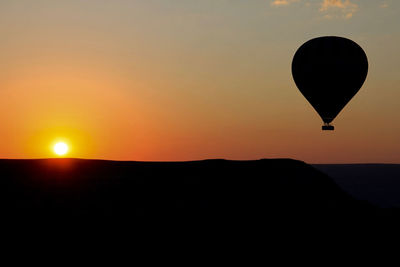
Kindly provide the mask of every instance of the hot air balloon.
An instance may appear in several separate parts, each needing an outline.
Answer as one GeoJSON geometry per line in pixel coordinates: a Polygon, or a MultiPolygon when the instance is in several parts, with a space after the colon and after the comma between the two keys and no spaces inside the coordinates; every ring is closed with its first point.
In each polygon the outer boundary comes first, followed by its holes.
{"type": "Polygon", "coordinates": [[[321,130],[334,130],[334,126],[330,124],[359,90],[362,86],[367,76],[368,70],[368,60],[366,54],[360,46],[351,40],[345,38],[332,36],[326,36],[313,39],[303,44],[297,51],[294,56],[292,64],[292,73],[295,83],[300,91],[321,117],[324,123],[321,130]]]}

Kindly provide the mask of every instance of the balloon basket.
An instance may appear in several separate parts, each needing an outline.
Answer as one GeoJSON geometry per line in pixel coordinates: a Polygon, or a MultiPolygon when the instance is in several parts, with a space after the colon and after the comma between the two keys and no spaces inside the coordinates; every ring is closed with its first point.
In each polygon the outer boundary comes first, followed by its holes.
{"type": "Polygon", "coordinates": [[[330,125],[323,125],[322,128],[323,131],[333,131],[334,130],[334,126],[330,125]]]}

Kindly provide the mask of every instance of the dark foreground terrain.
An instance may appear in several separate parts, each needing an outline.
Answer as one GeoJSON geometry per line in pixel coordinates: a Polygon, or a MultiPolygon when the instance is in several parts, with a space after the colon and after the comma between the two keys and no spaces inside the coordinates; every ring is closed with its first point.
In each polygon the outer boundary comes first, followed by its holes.
{"type": "MultiPolygon", "coordinates": [[[[136,262],[139,253],[133,245],[152,252],[145,260],[156,259],[165,260],[158,251],[163,251],[183,260],[185,255],[196,254],[187,262],[196,262],[211,254],[222,259],[221,263],[237,262],[241,254],[247,266],[251,260],[269,262],[274,255],[280,260],[298,260],[294,252],[314,258],[318,250],[333,253],[326,260],[337,257],[339,249],[345,247],[352,253],[360,242],[368,248],[373,243],[381,246],[382,242],[374,243],[372,237],[391,237],[399,222],[396,210],[378,208],[366,202],[357,200],[344,191],[329,177],[312,166],[299,161],[284,159],[249,161],[210,160],[191,162],[161,163],[125,162],[71,159],[46,159],[42,160],[0,160],[0,209],[3,244],[9,247],[13,244],[19,255],[13,259],[30,259],[22,251],[39,250],[35,255],[46,258],[54,251],[62,253],[54,262],[60,262],[71,257],[78,246],[85,255],[93,249],[93,259],[100,259],[114,250],[125,251],[136,262]],[[283,252],[285,257],[280,257],[276,252],[283,252]],[[327,249],[330,245],[335,249],[327,249]]],[[[209,259],[208,264],[216,261],[209,259]]]]}
{"type": "Polygon", "coordinates": [[[42,160],[0,160],[1,181],[0,187],[2,216],[10,220],[27,220],[34,221],[60,219],[88,219],[99,218],[117,221],[172,221],[179,220],[211,222],[216,221],[232,221],[239,224],[263,224],[308,223],[357,220],[384,219],[393,216],[394,212],[377,208],[366,202],[356,200],[338,186],[328,176],[311,166],[299,161],[283,159],[244,161],[210,160],[191,162],[154,163],[150,162],[125,162],[75,159],[44,159],[42,160]]]}

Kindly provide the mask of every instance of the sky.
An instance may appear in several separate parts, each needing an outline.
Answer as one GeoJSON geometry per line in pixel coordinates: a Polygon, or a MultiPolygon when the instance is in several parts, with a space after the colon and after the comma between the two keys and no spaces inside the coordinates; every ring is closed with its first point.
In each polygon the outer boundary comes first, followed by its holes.
{"type": "Polygon", "coordinates": [[[250,160],[264,158],[293,158],[312,163],[400,163],[400,1],[386,0],[163,0],[1,0],[0,6],[0,158],[40,158],[55,157],[50,147],[60,140],[70,145],[69,157],[123,160],[156,161],[198,160],[212,158],[250,160]],[[352,39],[364,49],[368,57],[370,69],[364,86],[334,121],[335,132],[321,132],[322,120],[297,89],[291,76],[291,64],[294,53],[305,42],[314,37],[334,35],[352,39]]]}

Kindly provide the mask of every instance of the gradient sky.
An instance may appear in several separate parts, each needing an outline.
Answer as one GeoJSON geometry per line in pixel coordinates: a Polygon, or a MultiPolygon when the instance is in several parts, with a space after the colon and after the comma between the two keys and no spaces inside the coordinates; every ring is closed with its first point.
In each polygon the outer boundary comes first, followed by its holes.
{"type": "Polygon", "coordinates": [[[400,1],[360,0],[275,0],[112,0],[1,0],[0,6],[0,158],[31,158],[52,157],[51,145],[58,140],[64,140],[70,144],[72,157],[130,160],[192,160],[210,158],[245,159],[274,158],[279,157],[300,159],[310,163],[400,162],[400,1]],[[309,39],[324,35],[335,35],[350,38],[362,46],[369,57],[370,69],[366,84],[336,119],[334,132],[322,132],[320,118],[296,88],[291,75],[291,60],[298,47],[309,39]]]}

